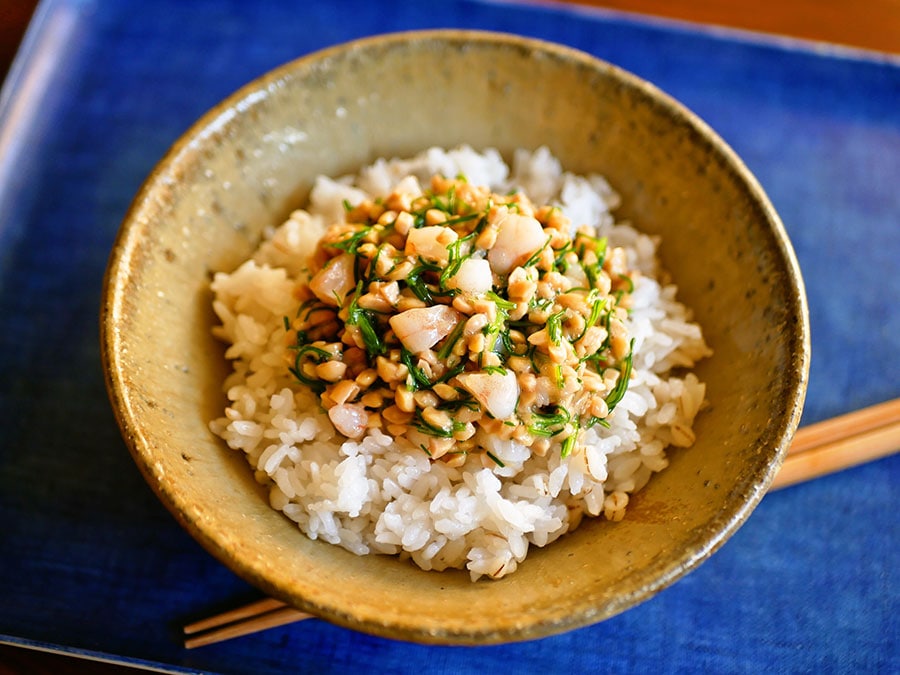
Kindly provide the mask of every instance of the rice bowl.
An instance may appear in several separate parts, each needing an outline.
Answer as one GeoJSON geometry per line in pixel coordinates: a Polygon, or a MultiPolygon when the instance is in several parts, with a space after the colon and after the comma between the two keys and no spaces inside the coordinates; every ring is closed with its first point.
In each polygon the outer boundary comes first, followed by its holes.
{"type": "Polygon", "coordinates": [[[394,638],[445,644],[483,644],[536,638],[603,620],[646,599],[696,567],[728,539],[754,509],[774,475],[799,420],[808,369],[808,327],[802,279],[782,225],[756,181],[730,149],[696,117],[647,83],[578,51],[517,37],[452,30],[378,37],[337,47],[286,65],[235,93],[190,129],[152,172],[125,219],[108,267],[102,317],[103,356],[113,409],[137,465],[164,505],[211,554],[260,590],[339,625],[394,638]],[[412,157],[428,147],[456,148],[465,143],[480,149],[494,147],[510,162],[516,149],[546,146],[575,175],[603,174],[622,198],[615,215],[662,244],[657,253],[714,352],[693,368],[710,404],[694,419],[695,444],[668,452],[669,465],[631,497],[621,521],[591,518],[547,547],[530,546],[526,562],[497,582],[471,582],[470,570],[425,571],[392,555],[358,555],[298,533],[297,524],[270,506],[270,490],[255,481],[243,453],[232,450],[208,427],[230,403],[221,392],[227,373],[222,342],[213,337],[212,273],[234,271],[256,251],[267,234],[308,201],[317,177],[353,174],[379,157],[412,157]],[[463,101],[453,95],[463,84],[472,97],[463,101]]]}

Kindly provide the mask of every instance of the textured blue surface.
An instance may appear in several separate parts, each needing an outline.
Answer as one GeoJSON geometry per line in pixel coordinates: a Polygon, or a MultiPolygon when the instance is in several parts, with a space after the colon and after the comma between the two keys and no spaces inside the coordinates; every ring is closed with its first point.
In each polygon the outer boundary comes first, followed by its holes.
{"type": "Polygon", "coordinates": [[[804,271],[811,307],[813,358],[805,421],[810,422],[900,395],[900,65],[887,59],[768,43],[565,9],[475,2],[244,2],[233,0],[114,2],[59,0],[43,4],[0,110],[0,337],[0,639],[181,670],[269,673],[518,672],[900,672],[897,489],[900,459],[894,457],[769,495],[737,534],[702,567],[643,605],[596,626],[535,642],[483,648],[424,647],[369,637],[313,620],[190,652],[181,649],[177,631],[183,622],[255,597],[257,593],[201,550],[155,499],[128,456],[107,403],[99,359],[97,321],[102,274],[117,227],[141,182],[172,141],[212,104],[266,70],[310,51],[361,36],[410,28],[459,27],[504,30],[561,42],[605,58],[652,81],[693,109],[725,138],[753,169],[784,219],[804,271]]]}

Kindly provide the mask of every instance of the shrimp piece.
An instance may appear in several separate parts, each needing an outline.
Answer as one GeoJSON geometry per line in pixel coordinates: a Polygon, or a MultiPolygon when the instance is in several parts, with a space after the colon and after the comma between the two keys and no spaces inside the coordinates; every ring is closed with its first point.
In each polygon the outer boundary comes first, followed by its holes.
{"type": "Polygon", "coordinates": [[[488,252],[488,260],[492,268],[497,274],[504,275],[527,262],[530,257],[544,246],[548,237],[545,233],[539,221],[532,217],[514,213],[501,214],[497,227],[497,240],[488,252]]]}
{"type": "Polygon", "coordinates": [[[460,313],[446,305],[436,305],[431,307],[410,309],[395,315],[388,320],[394,333],[406,349],[413,353],[417,354],[429,349],[442,339],[451,333],[461,318],[460,313]]]}
{"type": "Polygon", "coordinates": [[[324,267],[315,274],[308,284],[311,291],[324,303],[335,306],[341,306],[346,295],[355,288],[354,275],[355,257],[349,254],[344,253],[327,261],[324,267]]]}
{"type": "Polygon", "coordinates": [[[609,250],[603,265],[603,269],[607,271],[612,277],[618,277],[627,274],[628,270],[627,259],[627,254],[624,248],[620,247],[614,247],[609,250]]]}
{"type": "Polygon", "coordinates": [[[407,256],[418,257],[439,263],[446,264],[449,258],[448,246],[458,240],[458,234],[451,228],[438,225],[433,225],[410,230],[408,234],[404,251],[407,256]]]}
{"type": "Polygon", "coordinates": [[[458,270],[447,282],[447,287],[474,294],[484,293],[492,289],[493,283],[491,264],[485,259],[468,258],[462,261],[458,270]]]}
{"type": "Polygon", "coordinates": [[[515,411],[519,393],[519,388],[515,372],[506,369],[503,374],[491,372],[479,372],[463,373],[456,376],[461,386],[472,394],[491,415],[500,420],[509,418],[515,411]]]}
{"type": "Polygon", "coordinates": [[[350,439],[357,439],[362,437],[365,432],[368,422],[369,414],[362,405],[356,404],[339,404],[328,409],[328,416],[337,431],[350,439]]]}

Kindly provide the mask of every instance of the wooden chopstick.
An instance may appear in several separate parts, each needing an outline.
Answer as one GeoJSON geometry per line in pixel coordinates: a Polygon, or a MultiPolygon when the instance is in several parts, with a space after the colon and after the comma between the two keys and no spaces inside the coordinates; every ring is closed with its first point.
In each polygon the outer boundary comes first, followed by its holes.
{"type": "MultiPolygon", "coordinates": [[[[900,450],[900,398],[800,428],[795,435],[786,457],[770,488],[772,491],[892,454],[900,450]]],[[[184,646],[189,649],[215,643],[313,617],[278,600],[267,598],[184,626],[184,646]]]]}
{"type": "Polygon", "coordinates": [[[900,423],[900,397],[883,403],[878,404],[813,424],[801,427],[796,433],[789,449],[789,454],[800,453],[821,445],[866,432],[892,424],[900,423]]]}
{"type": "Polygon", "coordinates": [[[775,477],[769,492],[890,455],[900,450],[900,398],[799,428],[795,435],[784,462],[775,477]]]}
{"type": "Polygon", "coordinates": [[[310,618],[313,616],[293,608],[278,600],[271,598],[266,598],[232,610],[186,625],[183,630],[186,637],[183,645],[189,649],[206,645],[310,618]]]}
{"type": "Polygon", "coordinates": [[[251,617],[261,615],[284,606],[283,602],[270,598],[266,598],[241,607],[185,625],[183,631],[185,635],[191,635],[239,621],[251,617]]]}

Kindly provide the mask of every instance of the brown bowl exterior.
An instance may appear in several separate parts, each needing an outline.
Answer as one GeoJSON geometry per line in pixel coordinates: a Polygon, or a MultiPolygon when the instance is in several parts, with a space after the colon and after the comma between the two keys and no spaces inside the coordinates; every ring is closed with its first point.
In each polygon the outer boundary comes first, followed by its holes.
{"type": "Polygon", "coordinates": [[[432,31],[383,36],[340,46],[288,64],[249,84],[207,114],[175,144],[144,184],[124,222],[110,259],[101,316],[102,347],[109,394],[124,436],[140,470],[165,505],[210,553],[261,590],[339,625],[383,636],[428,643],[483,644],[537,638],[603,620],[649,597],[700,564],[738,528],[765,493],[798,424],[807,381],[809,350],[807,308],[799,269],[783,227],[759,185],[734,153],[699,119],[652,86],[608,64],[568,48],[514,36],[462,31],[432,31]],[[697,419],[695,447],[671,452],[671,465],[637,495],[622,523],[591,521],[546,549],[532,551],[517,572],[497,582],[471,583],[464,572],[424,572],[392,557],[356,555],[301,535],[294,524],[270,508],[241,453],[229,450],[206,426],[225,407],[220,385],[226,372],[222,346],[211,337],[210,273],[235,268],[255,247],[265,226],[278,223],[304,201],[316,175],[349,173],[379,156],[408,156],[430,146],[452,147],[464,143],[476,148],[495,147],[508,157],[515,148],[547,145],[570,171],[603,173],[623,196],[621,216],[662,237],[661,255],[716,353],[698,367],[712,405],[697,419]]]}

